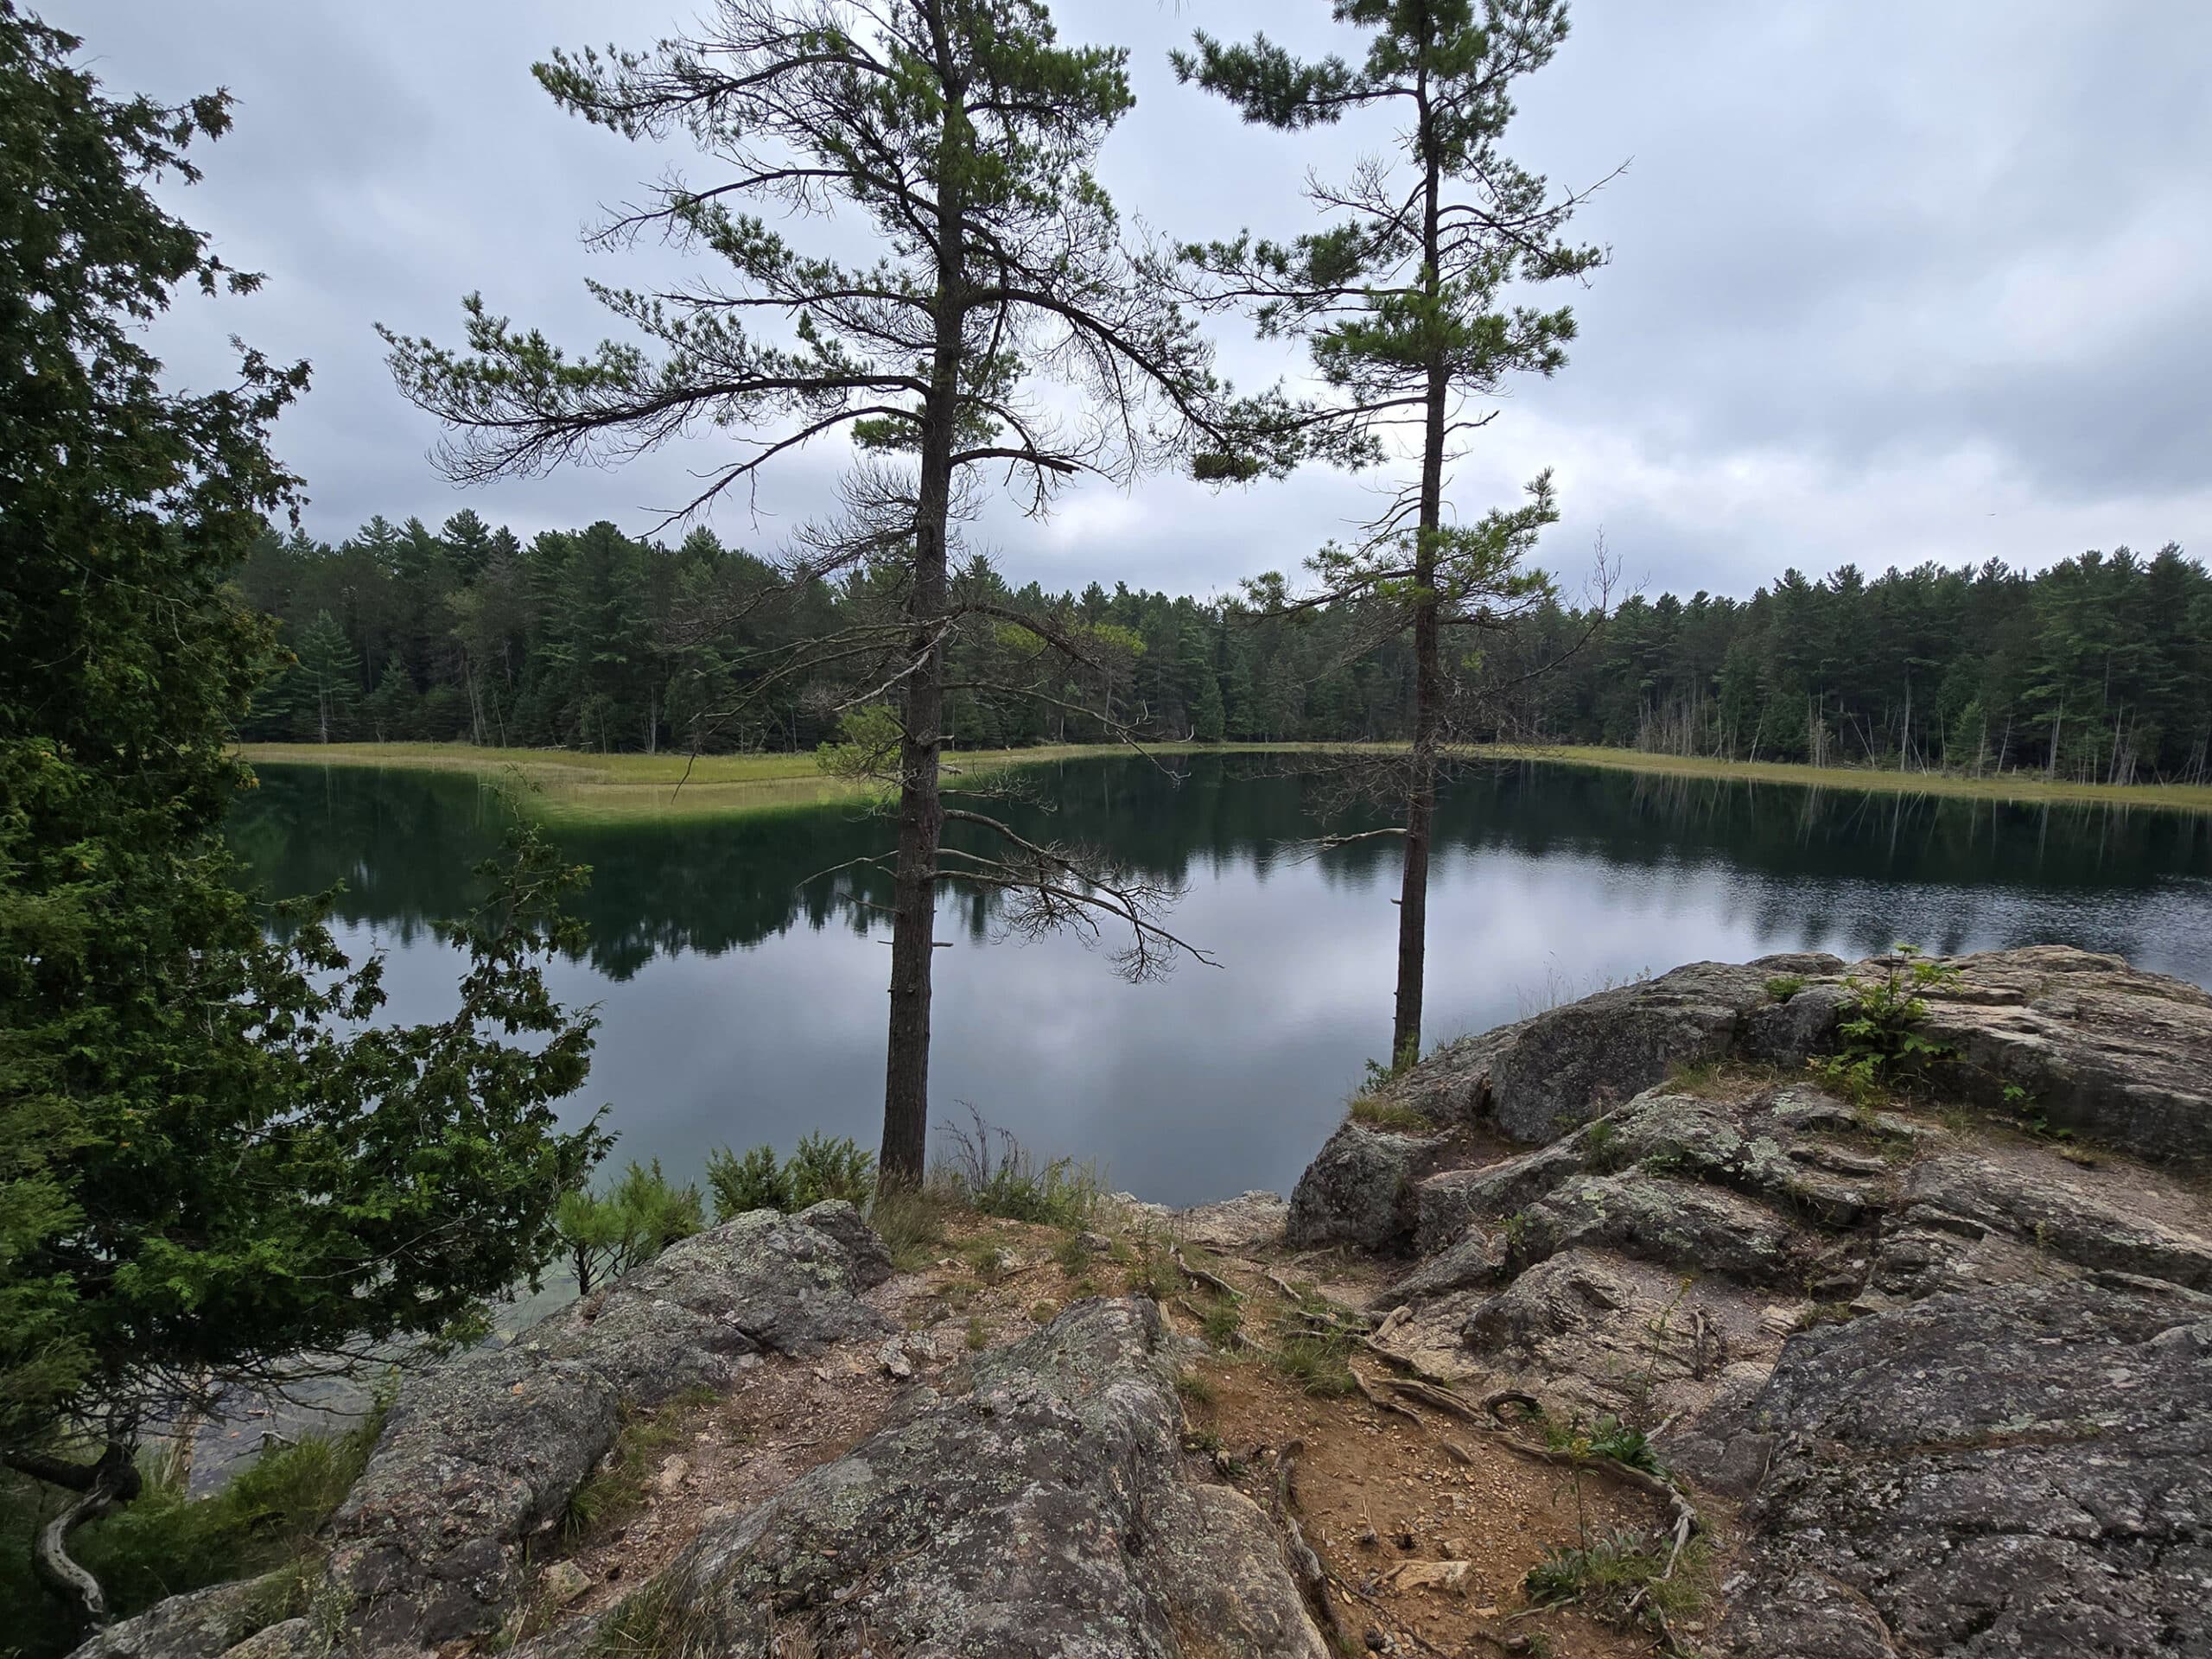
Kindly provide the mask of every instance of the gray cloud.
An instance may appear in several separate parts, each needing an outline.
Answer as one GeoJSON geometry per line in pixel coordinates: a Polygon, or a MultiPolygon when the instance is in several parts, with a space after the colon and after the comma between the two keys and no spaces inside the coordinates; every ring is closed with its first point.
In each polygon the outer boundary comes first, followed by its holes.
{"type": "MultiPolygon", "coordinates": [[[[1588,207],[1582,227],[1615,256],[1575,302],[1584,328],[1571,366],[1556,380],[1519,389],[1457,471],[1454,500],[1470,517],[1554,464],[1568,510],[1546,557],[1571,573],[1601,527],[1635,580],[1742,594],[1783,567],[2000,557],[2037,565],[2092,545],[2212,542],[2212,113],[2196,82],[2212,52],[2212,10],[2139,0],[2083,7],[2040,0],[1779,7],[1580,0],[1573,40],[1527,91],[1515,150],[1565,185],[1633,164],[1588,207]]],[[[241,99],[238,130],[207,156],[207,183],[176,200],[236,263],[270,273],[265,293],[247,303],[185,301],[156,334],[179,378],[204,384],[223,372],[230,333],[315,364],[316,391],[283,425],[283,450],[310,480],[312,529],[334,538],[376,512],[436,519],[466,504],[524,532],[607,516],[636,531],[677,500],[712,447],[460,494],[423,458],[436,433],[391,390],[371,323],[451,337],[464,291],[582,346],[601,330],[583,276],[629,279],[675,266],[657,249],[618,257],[582,248],[577,229],[666,163],[559,113],[527,73],[550,46],[648,39],[690,14],[669,0],[617,8],[579,0],[392,0],[373,8],[253,0],[48,0],[48,17],[84,35],[112,85],[174,98],[225,83],[241,99]]],[[[1324,0],[1206,0],[1186,6],[1064,0],[1063,32],[1129,45],[1140,107],[1110,141],[1102,170],[1127,212],[1175,235],[1301,228],[1304,170],[1341,167],[1386,136],[1375,128],[1281,138],[1173,84],[1164,54],[1195,25],[1230,36],[1260,29],[1306,50],[1332,41],[1324,0]]],[[[1370,505],[1360,482],[1324,474],[1224,496],[1172,479],[1073,493],[1046,524],[994,512],[977,535],[1017,576],[1216,591],[1257,569],[1287,567],[1370,505]]],[[[714,518],[725,537],[761,547],[830,503],[838,456],[820,452],[714,518]]],[[[1224,358],[1244,382],[1295,366],[1229,328],[1224,358]]]]}

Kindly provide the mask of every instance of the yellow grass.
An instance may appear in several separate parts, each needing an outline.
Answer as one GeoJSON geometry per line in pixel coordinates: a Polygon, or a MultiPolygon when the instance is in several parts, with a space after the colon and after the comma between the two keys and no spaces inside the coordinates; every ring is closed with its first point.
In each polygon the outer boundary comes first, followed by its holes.
{"type": "Polygon", "coordinates": [[[2103,804],[2188,811],[2212,811],[2212,786],[2175,785],[2115,785],[2046,780],[2022,772],[1987,777],[1862,767],[1819,767],[1785,762],[1740,762],[1703,757],[1676,757],[1623,749],[1574,746],[1487,746],[1480,752],[1497,756],[1692,778],[1888,793],[1961,798],[2033,804],[2103,804]]]}
{"type": "MultiPolygon", "coordinates": [[[[823,775],[811,754],[700,755],[584,754],[568,751],[477,747],[464,744],[247,744],[241,751],[250,763],[379,766],[463,772],[505,788],[536,817],[570,823],[694,819],[746,816],[865,798],[870,785],[823,775]]],[[[1485,746],[1473,753],[1491,758],[1601,767],[1683,778],[2021,802],[2132,806],[2165,810],[2212,811],[2212,786],[2054,784],[2021,773],[1990,778],[1675,757],[1600,747],[1485,746]]],[[[970,778],[993,770],[1126,753],[1116,745],[1065,745],[950,754],[947,769],[970,778]]],[[[1351,745],[1157,745],[1147,752],[1160,754],[1343,751],[1351,745]]]]}
{"type": "MultiPolygon", "coordinates": [[[[251,764],[387,767],[462,772],[505,788],[535,817],[564,823],[693,819],[749,816],[870,796],[875,787],[868,782],[828,776],[811,754],[686,755],[589,754],[566,751],[482,747],[460,743],[349,743],[346,744],[249,744],[240,753],[251,764]]],[[[1116,745],[1063,745],[948,754],[946,777],[973,777],[1010,766],[1038,765],[1128,753],[1116,745]]],[[[1147,747],[1149,753],[1190,753],[1198,745],[1147,747]]]]}

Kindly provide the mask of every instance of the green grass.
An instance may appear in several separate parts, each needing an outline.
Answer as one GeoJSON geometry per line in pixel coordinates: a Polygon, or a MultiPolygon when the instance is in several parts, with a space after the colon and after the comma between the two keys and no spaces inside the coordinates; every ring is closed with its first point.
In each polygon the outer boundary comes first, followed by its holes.
{"type": "Polygon", "coordinates": [[[1665,1630],[1662,1621],[1695,1613],[1703,1605],[1704,1595],[1697,1579],[1707,1554],[1701,1540],[1693,1540],[1683,1550],[1673,1577],[1665,1577],[1672,1543],[1662,1536],[1621,1531],[1580,1548],[1554,1548],[1526,1575],[1524,1587],[1531,1605],[1541,1606],[1578,1605],[1592,1616],[1622,1626],[1635,1625],[1665,1630]]]}
{"type": "MultiPolygon", "coordinates": [[[[251,763],[382,766],[464,772],[509,789],[532,816],[549,821],[586,823],[715,818],[779,812],[868,796],[871,785],[823,774],[812,753],[701,756],[612,754],[426,743],[246,744],[240,752],[251,763]]],[[[2052,782],[2026,772],[1990,777],[1671,756],[1599,747],[1493,745],[1463,751],[1476,757],[1589,766],[1683,778],[2035,804],[2122,805],[2165,810],[2212,812],[2212,785],[2119,785],[2052,782]]],[[[947,772],[963,775],[1128,753],[1116,745],[1055,745],[1014,750],[963,752],[947,755],[947,772]]],[[[1291,744],[1156,745],[1147,752],[1161,754],[1339,752],[1362,745],[1291,744]]]]}
{"type": "MultiPolygon", "coordinates": [[[[117,1617],[128,1617],[170,1595],[291,1567],[272,1582],[250,1624],[270,1624],[305,1611],[321,1558],[312,1539],[358,1477],[382,1427],[380,1409],[347,1432],[273,1446],[245,1466],[214,1496],[190,1500],[171,1481],[149,1474],[143,1497],[73,1535],[70,1552],[101,1582],[117,1617]]],[[[10,1609],[10,1629],[0,1643],[0,1652],[35,1659],[68,1652],[81,1637],[68,1613],[31,1576],[30,1540],[63,1495],[12,1473],[0,1473],[0,1605],[10,1609]]]]}
{"type": "MultiPolygon", "coordinates": [[[[760,816],[871,798],[879,787],[869,781],[827,775],[810,753],[720,755],[593,753],[560,750],[486,747],[461,743],[256,744],[240,746],[242,758],[255,765],[383,767],[467,774],[505,791],[524,811],[543,823],[588,825],[640,821],[681,822],[760,816]]],[[[1008,750],[952,752],[944,760],[949,784],[1007,769],[1128,753],[1120,745],[1050,745],[1008,750]]],[[[1225,752],[1225,747],[1166,743],[1146,747],[1153,755],[1225,752]]],[[[1236,746],[1241,752],[1295,750],[1324,745],[1236,746]]]]}
{"type": "Polygon", "coordinates": [[[663,1461],[662,1454],[686,1440],[698,1413],[718,1397],[713,1390],[702,1388],[689,1390],[652,1411],[626,1414],[610,1452],[571,1496],[563,1516],[563,1531],[571,1544],[589,1543],[629,1519],[644,1503],[647,1484],[663,1461]]]}

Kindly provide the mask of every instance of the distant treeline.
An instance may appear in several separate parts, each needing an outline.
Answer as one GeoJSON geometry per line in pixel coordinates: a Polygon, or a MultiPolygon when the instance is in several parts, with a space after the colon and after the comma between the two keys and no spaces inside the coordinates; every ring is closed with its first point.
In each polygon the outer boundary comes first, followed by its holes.
{"type": "MultiPolygon", "coordinates": [[[[1928,565],[1867,579],[1850,566],[1815,582],[1792,570],[1749,600],[1632,596],[1579,652],[1589,620],[1574,608],[1546,607],[1508,635],[1485,637],[1478,735],[1630,747],[1679,753],[1961,770],[2033,769],[2088,782],[2206,781],[2212,732],[2212,574],[2171,546],[2153,556],[2088,552],[2031,576],[1995,563],[1959,571],[1928,565]]],[[[674,545],[627,537],[609,523],[521,540],[465,510],[437,530],[377,518],[335,548],[300,536],[264,537],[242,578],[249,601],[276,616],[297,662],[264,691],[246,735],[263,740],[425,740],[622,750],[674,747],[807,749],[833,736],[844,695],[823,668],[763,683],[795,640],[835,634],[864,594],[819,587],[761,606],[772,568],[698,529],[674,545]]],[[[1378,741],[1405,735],[1411,694],[1411,652],[1395,639],[1374,646],[1362,617],[1345,607],[1264,618],[1232,603],[1097,587],[1057,597],[973,569],[966,580],[1000,588],[1010,609],[1065,615],[1112,650],[1114,685],[1073,688],[1061,702],[994,695],[1007,641],[988,631],[953,640],[950,736],[961,747],[1096,740],[1109,734],[1097,707],[1157,735],[1203,741],[1378,741]]]]}

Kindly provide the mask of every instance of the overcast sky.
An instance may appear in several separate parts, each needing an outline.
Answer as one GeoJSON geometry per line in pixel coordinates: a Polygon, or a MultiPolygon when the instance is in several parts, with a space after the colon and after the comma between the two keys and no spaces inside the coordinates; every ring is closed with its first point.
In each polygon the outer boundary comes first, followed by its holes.
{"type": "MultiPolygon", "coordinates": [[[[1633,585],[1745,594],[1782,569],[2002,559],[2032,568],[2093,546],[2212,550],[2212,6],[2180,0],[1575,0],[1573,38],[1526,90],[1510,151],[1562,184],[1586,184],[1629,162],[1577,223],[1613,257],[1573,299],[1583,331],[1563,374],[1518,389],[1455,474],[1452,501],[1471,518],[1552,466],[1565,505],[1543,562],[1576,575],[1600,529],[1633,585]]],[[[435,428],[392,391],[372,323],[454,340],[462,293],[581,347],[602,332],[584,276],[627,282],[668,257],[587,251],[577,232],[664,161],[560,112],[528,69],[553,45],[646,44],[698,10],[664,0],[43,0],[44,16],[86,37],[88,55],[111,86],[175,99],[222,84],[239,99],[237,130],[204,156],[207,181],[174,200],[229,260],[270,279],[251,301],[181,301],[158,343],[182,380],[219,376],[230,334],[315,365],[315,391],[281,427],[281,451],[309,482],[309,529],[334,540],[374,512],[441,520],[464,504],[524,533],[608,518],[638,532],[683,498],[697,453],[457,492],[427,461],[435,428]]],[[[1323,0],[1063,0],[1052,8],[1067,37],[1128,45],[1139,105],[1109,140],[1101,172],[1125,213],[1177,235],[1303,229],[1300,176],[1357,159],[1357,135],[1262,133],[1171,78],[1165,54],[1195,26],[1236,38],[1259,29],[1306,49],[1338,40],[1323,0]]],[[[1091,580],[1207,594],[1300,557],[1372,505],[1367,484],[1319,473],[1224,496],[1169,479],[1071,494],[1048,525],[995,516],[983,539],[1009,574],[1077,588],[1091,580]]],[[[709,520],[725,539],[765,550],[827,501],[840,457],[820,450],[709,520]]],[[[1297,367],[1231,333],[1224,356],[1242,384],[1297,367]]]]}

